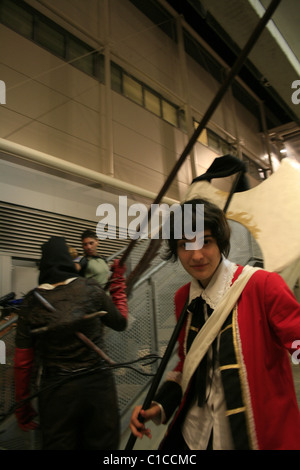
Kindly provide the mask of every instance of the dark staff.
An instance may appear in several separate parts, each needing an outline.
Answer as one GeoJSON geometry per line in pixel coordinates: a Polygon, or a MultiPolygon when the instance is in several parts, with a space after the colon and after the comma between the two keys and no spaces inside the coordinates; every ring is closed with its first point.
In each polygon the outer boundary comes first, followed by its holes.
{"type": "MultiPolygon", "coordinates": [[[[271,17],[281,0],[273,0],[263,16],[258,23],[256,27],[226,78],[196,129],[190,139],[177,162],[175,164],[172,170],[153,203],[158,205],[165,194],[183,163],[191,151],[202,131],[213,114],[244,63],[251,50],[257,41],[265,26],[271,17]]],[[[119,262],[123,265],[137,240],[133,239],[128,246],[119,262]]],[[[148,219],[150,216],[150,212],[149,210],[148,219]]]]}
{"type": "MultiPolygon", "coordinates": [[[[265,26],[275,11],[281,0],[273,0],[263,16],[258,23],[244,48],[241,52],[230,72],[202,119],[198,127],[191,138],[156,198],[155,203],[159,203],[161,199],[170,185],[184,161],[192,149],[203,129],[219,104],[224,95],[231,84],[234,78],[239,71],[248,55],[261,34],[265,26]]],[[[180,316],[170,341],[152,384],[147,395],[144,403],[142,409],[147,410],[150,406],[169,359],[186,316],[186,308],[184,308],[180,316]]],[[[132,433],[126,445],[126,450],[131,450],[135,444],[136,438],[132,433]]],[[[121,259],[121,264],[125,260],[134,244],[136,240],[133,240],[128,247],[121,259]]],[[[140,421],[143,422],[143,418],[139,416],[140,421]]]]}

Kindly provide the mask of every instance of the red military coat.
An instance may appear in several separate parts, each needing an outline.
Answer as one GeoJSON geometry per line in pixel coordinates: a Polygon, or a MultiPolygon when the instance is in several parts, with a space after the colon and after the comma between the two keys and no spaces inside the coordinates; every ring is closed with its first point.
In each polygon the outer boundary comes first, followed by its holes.
{"type": "MultiPolygon", "coordinates": [[[[241,366],[240,370],[241,388],[246,406],[247,426],[252,449],[283,450],[300,449],[300,414],[294,387],[293,377],[291,367],[291,359],[288,353],[295,353],[296,347],[294,342],[300,339],[300,306],[293,294],[279,275],[275,273],[259,270],[252,275],[237,302],[237,308],[233,311],[234,345],[235,351],[241,366]]],[[[176,315],[178,319],[189,293],[190,283],[179,289],[175,295],[176,315]]],[[[179,362],[175,368],[175,372],[181,372],[185,361],[185,344],[186,332],[184,327],[179,337],[179,362]]],[[[176,415],[172,427],[180,415],[180,410],[176,415]]],[[[188,398],[187,392],[182,404],[188,398]]]]}

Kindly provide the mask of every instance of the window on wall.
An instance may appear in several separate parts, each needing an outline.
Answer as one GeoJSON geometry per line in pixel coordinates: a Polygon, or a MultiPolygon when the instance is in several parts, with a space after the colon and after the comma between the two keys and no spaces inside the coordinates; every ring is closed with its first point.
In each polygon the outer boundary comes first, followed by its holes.
{"type": "Polygon", "coordinates": [[[33,36],[33,15],[28,11],[19,5],[15,3],[10,0],[2,0],[0,4],[0,15],[2,23],[22,35],[26,37],[31,39],[33,36]]]}
{"type": "Polygon", "coordinates": [[[178,122],[177,109],[174,105],[164,100],[162,100],[162,116],[164,120],[177,127],[178,126],[178,122]]]}
{"type": "MultiPolygon", "coordinates": [[[[208,135],[207,130],[205,127],[201,132],[197,140],[202,144],[206,146],[208,146],[208,135]]],[[[198,128],[199,124],[200,123],[195,120],[194,121],[194,129],[196,130],[198,128]]]]}
{"type": "Polygon", "coordinates": [[[160,117],[161,115],[161,100],[159,96],[150,90],[146,88],[144,90],[144,100],[145,108],[160,117]]]}
{"type": "Polygon", "coordinates": [[[140,105],[143,105],[143,92],[142,85],[136,80],[130,76],[125,73],[123,75],[123,92],[126,97],[129,98],[135,102],[140,105]]]}
{"type": "Polygon", "coordinates": [[[88,74],[93,76],[104,84],[104,64],[103,55],[93,50],[91,46],[80,40],[63,28],[24,2],[17,0],[0,0],[0,22],[28,39],[32,40],[60,58],[68,62],[75,67],[88,74]]]}
{"type": "Polygon", "coordinates": [[[220,152],[220,143],[219,136],[213,132],[209,131],[211,132],[208,132],[208,146],[217,152],[220,152]]]}
{"type": "Polygon", "coordinates": [[[181,130],[186,133],[187,131],[187,120],[185,111],[183,108],[179,108],[181,109],[178,109],[178,125],[181,130]]]}
{"type": "Polygon", "coordinates": [[[123,93],[122,78],[123,72],[121,67],[120,67],[116,64],[112,62],[111,65],[111,86],[112,90],[116,92],[121,94],[123,93]]]}
{"type": "MultiPolygon", "coordinates": [[[[104,83],[104,56],[57,24],[26,3],[20,0],[0,0],[0,21],[18,33],[32,40],[49,51],[68,63],[104,83]]],[[[111,63],[111,88],[115,91],[122,94],[156,115],[172,125],[176,127],[182,126],[182,130],[185,131],[185,119],[184,112],[176,105],[172,103],[146,85],[124,71],[121,67],[114,63],[111,63]]]]}
{"type": "MultiPolygon", "coordinates": [[[[104,84],[104,56],[57,24],[23,1],[19,0],[0,0],[0,22],[27,38],[32,40],[49,51],[104,84]]],[[[179,127],[182,131],[186,133],[186,118],[184,110],[164,97],[162,95],[128,73],[115,63],[111,62],[111,89],[125,96],[175,127],[179,127]]],[[[204,129],[197,140],[221,154],[234,153],[235,149],[222,138],[208,129],[204,129]]],[[[195,129],[198,125],[195,120],[195,129]]]]}
{"type": "MultiPolygon", "coordinates": [[[[237,150],[233,144],[228,142],[217,134],[209,129],[204,128],[201,132],[197,140],[202,144],[210,148],[221,155],[230,154],[234,156],[237,154],[237,150]]],[[[197,128],[199,124],[195,119],[194,122],[194,128],[197,128]]]]}
{"type": "Polygon", "coordinates": [[[73,65],[88,74],[93,75],[95,74],[95,69],[94,64],[95,54],[91,48],[82,42],[75,38],[71,37],[68,40],[68,59],[71,63],[73,65]]]}
{"type": "Polygon", "coordinates": [[[185,122],[183,110],[176,105],[165,99],[164,97],[148,86],[130,75],[119,66],[113,62],[111,64],[111,89],[123,95],[132,100],[157,116],[163,119],[174,126],[179,127],[181,123],[185,122]]]}
{"type": "Polygon", "coordinates": [[[65,43],[65,37],[63,33],[57,30],[54,30],[47,22],[42,19],[39,19],[36,26],[35,31],[35,40],[41,45],[47,49],[51,52],[60,57],[64,58],[66,54],[65,43]]]}
{"type": "Polygon", "coordinates": [[[207,130],[205,129],[203,129],[200,134],[199,139],[198,137],[199,142],[207,146],[208,146],[207,130]]]}
{"type": "Polygon", "coordinates": [[[100,82],[104,84],[105,82],[105,60],[104,55],[98,52],[99,53],[94,53],[94,69],[95,77],[97,77],[100,82]]]}

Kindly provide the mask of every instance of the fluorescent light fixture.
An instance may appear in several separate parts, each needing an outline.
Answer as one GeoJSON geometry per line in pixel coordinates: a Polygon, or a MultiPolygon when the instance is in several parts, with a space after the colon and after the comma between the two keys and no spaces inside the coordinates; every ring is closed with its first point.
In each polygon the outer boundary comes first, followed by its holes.
{"type": "MultiPolygon", "coordinates": [[[[274,23],[273,20],[269,20],[266,26],[269,31],[272,35],[288,59],[291,64],[294,68],[298,76],[300,76],[300,63],[299,61],[278,29],[274,23]]],[[[260,18],[263,16],[266,10],[259,0],[248,0],[249,2],[260,18]]]]}

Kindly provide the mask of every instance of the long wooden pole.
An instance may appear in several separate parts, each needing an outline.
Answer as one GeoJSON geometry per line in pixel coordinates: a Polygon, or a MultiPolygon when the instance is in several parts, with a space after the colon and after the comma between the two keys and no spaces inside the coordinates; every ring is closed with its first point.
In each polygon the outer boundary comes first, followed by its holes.
{"type": "MultiPolygon", "coordinates": [[[[271,17],[281,1],[282,0],[273,0],[263,16],[258,23],[255,29],[237,59],[224,82],[221,86],[215,97],[208,108],[198,126],[191,137],[180,157],[177,161],[174,166],[154,201],[153,204],[159,204],[166,192],[169,188],[179,170],[191,151],[202,131],[203,130],[227,91],[244,63],[251,50],[257,41],[267,23],[271,17]]],[[[121,258],[120,263],[124,263],[137,240],[132,240],[121,258]]]]}
{"type": "MultiPolygon", "coordinates": [[[[243,64],[246,58],[257,41],[265,26],[282,0],[273,0],[263,16],[258,23],[244,48],[237,59],[227,78],[209,107],[196,130],[184,150],[180,158],[175,165],[165,183],[155,199],[155,203],[159,203],[185,159],[191,150],[201,132],[205,126],[226,92],[231,83],[243,64]]],[[[163,357],[162,361],[144,402],[142,409],[145,410],[149,408],[156,392],[158,386],[163,375],[166,366],[170,358],[173,349],[184,321],[186,313],[186,309],[184,309],[178,321],[173,333],[169,344],[163,357]]],[[[136,438],[132,433],[126,445],[126,450],[131,450],[135,444],[136,438]]],[[[143,418],[139,416],[140,421],[143,422],[143,418]]]]}

